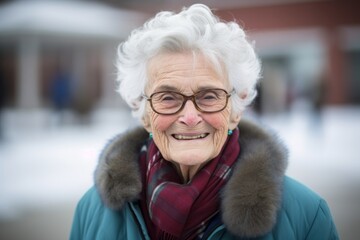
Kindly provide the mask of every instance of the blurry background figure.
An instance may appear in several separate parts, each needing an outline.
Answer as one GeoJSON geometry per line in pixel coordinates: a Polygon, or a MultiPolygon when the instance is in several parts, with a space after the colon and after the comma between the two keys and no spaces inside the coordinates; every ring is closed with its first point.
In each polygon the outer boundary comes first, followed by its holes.
{"type": "Polygon", "coordinates": [[[2,141],[3,137],[3,108],[5,104],[5,95],[6,89],[4,76],[0,68],[0,142],[2,141]]]}
{"type": "Polygon", "coordinates": [[[57,124],[61,124],[64,123],[64,118],[65,110],[69,110],[71,102],[72,92],[71,86],[72,82],[71,76],[70,75],[67,71],[60,68],[59,68],[57,72],[55,74],[52,80],[51,89],[51,96],[52,104],[54,108],[55,111],[57,124]]]}
{"type": "Polygon", "coordinates": [[[327,80],[325,79],[325,75],[322,71],[316,79],[315,77],[313,85],[308,90],[308,98],[310,99],[311,103],[311,131],[320,134],[322,133],[322,118],[324,113],[323,112],[326,101],[326,84],[327,80]]]}

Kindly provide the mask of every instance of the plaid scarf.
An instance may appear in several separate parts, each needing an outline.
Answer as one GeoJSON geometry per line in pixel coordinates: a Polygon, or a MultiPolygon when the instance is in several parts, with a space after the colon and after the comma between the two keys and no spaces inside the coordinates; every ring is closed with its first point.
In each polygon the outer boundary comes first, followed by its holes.
{"type": "Polygon", "coordinates": [[[231,171],[240,151],[240,147],[238,142],[239,130],[237,129],[229,136],[223,148],[217,157],[210,161],[201,169],[200,169],[189,183],[183,184],[182,179],[179,175],[173,164],[163,158],[155,144],[152,140],[146,145],[143,146],[140,158],[143,183],[142,197],[140,203],[149,234],[152,239],[195,239],[201,236],[205,229],[210,219],[219,211],[220,203],[220,192],[230,175],[231,171]]]}

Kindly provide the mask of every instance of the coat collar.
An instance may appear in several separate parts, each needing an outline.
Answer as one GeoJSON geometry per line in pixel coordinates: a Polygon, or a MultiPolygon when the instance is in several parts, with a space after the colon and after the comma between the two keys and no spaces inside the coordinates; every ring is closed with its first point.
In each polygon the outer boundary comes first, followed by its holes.
{"type": "MultiPolygon", "coordinates": [[[[287,163],[287,151],[277,137],[252,123],[242,120],[239,125],[240,133],[239,139],[241,150],[238,162],[228,182],[225,186],[222,193],[221,208],[222,219],[227,229],[235,235],[243,237],[253,237],[262,235],[270,231],[275,224],[277,213],[280,208],[282,196],[282,183],[287,163]]],[[[106,146],[100,156],[99,163],[95,171],[95,185],[105,204],[111,209],[121,209],[126,202],[138,200],[142,186],[138,162],[140,149],[148,137],[148,133],[142,128],[137,128],[114,137],[106,146]]]]}

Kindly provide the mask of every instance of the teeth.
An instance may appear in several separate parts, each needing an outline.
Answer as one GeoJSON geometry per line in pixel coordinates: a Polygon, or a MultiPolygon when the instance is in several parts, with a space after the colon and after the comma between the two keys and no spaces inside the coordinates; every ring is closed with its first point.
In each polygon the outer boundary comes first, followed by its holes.
{"type": "Polygon", "coordinates": [[[176,134],[173,136],[177,139],[182,140],[187,140],[200,139],[206,137],[207,134],[203,133],[203,134],[191,136],[188,136],[176,134]]]}

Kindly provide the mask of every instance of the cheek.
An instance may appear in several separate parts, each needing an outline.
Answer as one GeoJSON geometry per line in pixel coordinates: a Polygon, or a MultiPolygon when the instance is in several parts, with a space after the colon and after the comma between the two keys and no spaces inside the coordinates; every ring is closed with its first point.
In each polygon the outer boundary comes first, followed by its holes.
{"type": "Polygon", "coordinates": [[[208,122],[215,130],[213,141],[215,148],[216,154],[218,154],[227,138],[227,133],[229,126],[229,113],[228,111],[224,111],[217,114],[213,116],[208,119],[208,122]]]}
{"type": "Polygon", "coordinates": [[[226,111],[221,112],[210,116],[205,120],[214,128],[221,131],[225,129],[228,130],[229,122],[229,113],[226,109],[226,111]]]}
{"type": "Polygon", "coordinates": [[[174,117],[170,116],[165,116],[154,113],[152,114],[151,115],[152,128],[154,132],[155,131],[163,132],[167,130],[175,120],[174,121],[174,117]]]}
{"type": "Polygon", "coordinates": [[[208,123],[214,128],[218,130],[225,128],[228,124],[227,123],[226,117],[225,119],[223,116],[217,116],[219,117],[214,117],[209,119],[208,123]]]}

